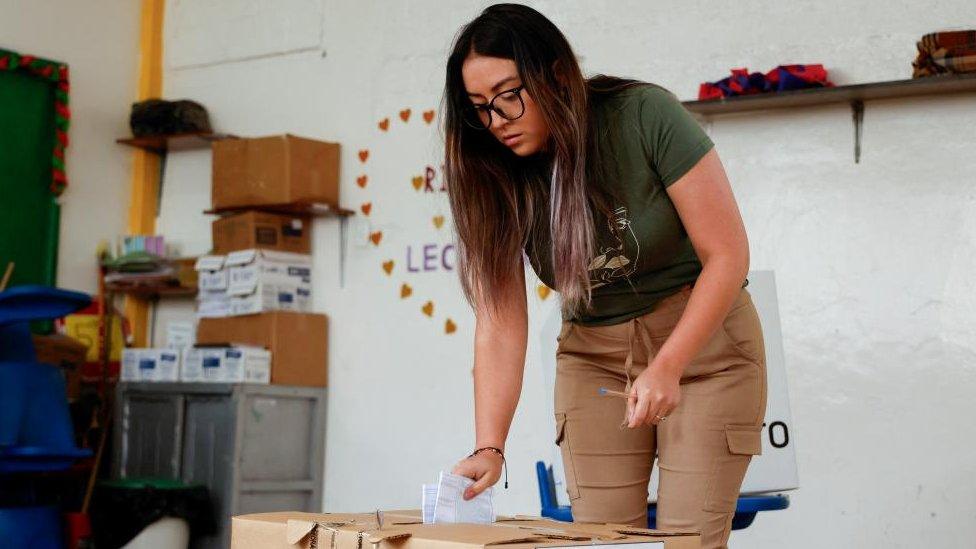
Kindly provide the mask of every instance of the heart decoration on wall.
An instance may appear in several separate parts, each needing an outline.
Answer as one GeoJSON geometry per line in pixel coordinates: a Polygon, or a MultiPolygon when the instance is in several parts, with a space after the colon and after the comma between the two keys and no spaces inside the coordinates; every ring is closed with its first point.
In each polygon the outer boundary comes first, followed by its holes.
{"type": "MultiPolygon", "coordinates": [[[[426,243],[418,248],[407,246],[405,263],[398,269],[395,261],[388,255],[380,261],[382,269],[386,276],[392,278],[396,269],[399,286],[397,291],[402,301],[406,301],[416,293],[422,293],[415,279],[404,280],[400,277],[412,277],[416,273],[454,270],[448,248],[451,244],[445,241],[443,236],[436,236],[431,244],[426,243]],[[431,246],[440,246],[435,256],[430,255],[431,246]]],[[[369,228],[367,232],[368,240],[375,248],[397,246],[397,238],[386,238],[381,227],[391,234],[398,233],[392,229],[398,225],[373,225],[374,218],[382,213],[403,217],[405,210],[399,204],[389,207],[390,194],[362,195],[359,209],[366,218],[369,228]]],[[[435,184],[439,173],[435,167],[428,165],[421,170],[422,175],[410,175],[410,183],[419,198],[441,200],[447,197],[443,183],[435,184]]],[[[393,116],[380,116],[375,119],[375,130],[395,137],[400,130],[408,132],[411,143],[418,143],[416,132],[417,126],[411,128],[408,124],[414,109],[408,107],[396,111],[393,116]],[[405,125],[392,125],[391,120],[397,116],[405,125]]],[[[435,302],[426,295],[419,307],[419,313],[431,319],[437,318],[436,312],[446,307],[435,307],[435,302]]],[[[427,217],[433,225],[433,230],[442,230],[448,220],[446,215],[438,212],[444,209],[442,204],[427,217]]],[[[443,335],[455,334],[460,328],[454,318],[445,315],[446,310],[441,313],[439,322],[443,322],[443,335]]],[[[354,179],[360,189],[373,188],[371,178],[386,179],[386,174],[380,177],[379,173],[362,173],[354,179]]],[[[436,117],[436,109],[417,109],[426,125],[431,127],[436,117]]],[[[371,155],[370,147],[357,150],[360,163],[366,164],[371,155]]],[[[382,151],[379,158],[386,159],[389,155],[382,151]]],[[[403,153],[392,157],[401,158],[403,153]]],[[[434,164],[428,160],[424,164],[434,164]]],[[[410,300],[416,304],[415,298],[410,300]]],[[[402,148],[396,152],[402,153],[402,148]]]]}
{"type": "Polygon", "coordinates": [[[537,287],[537,293],[540,299],[544,300],[547,299],[551,292],[551,288],[543,284],[539,284],[537,287]]]}

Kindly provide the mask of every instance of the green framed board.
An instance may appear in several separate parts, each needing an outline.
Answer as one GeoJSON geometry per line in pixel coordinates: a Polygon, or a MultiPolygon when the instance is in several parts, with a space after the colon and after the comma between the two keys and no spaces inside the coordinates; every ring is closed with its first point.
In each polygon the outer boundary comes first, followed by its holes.
{"type": "Polygon", "coordinates": [[[59,178],[52,174],[59,171],[63,182],[63,153],[67,140],[67,67],[62,64],[0,50],[0,274],[12,260],[16,266],[9,285],[29,283],[55,285],[56,277],[60,210],[56,194],[64,187],[53,183],[59,178]]]}

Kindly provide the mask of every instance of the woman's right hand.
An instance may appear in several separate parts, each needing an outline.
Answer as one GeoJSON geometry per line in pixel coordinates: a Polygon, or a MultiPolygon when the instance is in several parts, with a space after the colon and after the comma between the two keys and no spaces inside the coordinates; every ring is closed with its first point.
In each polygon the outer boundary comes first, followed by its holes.
{"type": "Polygon", "coordinates": [[[501,476],[503,461],[502,457],[494,452],[480,452],[458,462],[451,473],[472,479],[476,482],[466,489],[463,495],[465,500],[470,500],[498,481],[501,476]]]}

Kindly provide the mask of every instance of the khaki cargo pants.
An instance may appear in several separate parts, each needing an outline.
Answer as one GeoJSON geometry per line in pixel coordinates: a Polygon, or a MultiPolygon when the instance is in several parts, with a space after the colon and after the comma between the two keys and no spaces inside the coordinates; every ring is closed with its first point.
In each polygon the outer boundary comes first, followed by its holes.
{"type": "Polygon", "coordinates": [[[752,455],[761,454],[760,433],[766,409],[766,360],[760,321],[749,292],[743,287],[726,318],[694,360],[686,367],[680,382],[682,397],[678,407],[661,424],[630,429],[621,425],[626,413],[626,399],[598,394],[601,387],[622,391],[647,365],[677,324],[691,293],[690,284],[661,301],[651,312],[617,325],[589,327],[564,321],[558,339],[555,393],[556,443],[560,445],[574,520],[578,521],[627,523],[646,527],[648,484],[655,456],[659,465],[657,529],[701,532],[703,549],[726,547],[739,491],[752,455]]]}

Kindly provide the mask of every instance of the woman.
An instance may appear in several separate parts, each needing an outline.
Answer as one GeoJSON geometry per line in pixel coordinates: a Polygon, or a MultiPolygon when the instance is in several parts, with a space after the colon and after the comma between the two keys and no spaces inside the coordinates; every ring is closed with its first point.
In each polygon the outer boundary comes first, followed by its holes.
{"type": "Polygon", "coordinates": [[[568,41],[548,19],[529,7],[507,4],[490,6],[459,33],[447,64],[445,97],[446,177],[458,240],[459,272],[464,291],[476,314],[474,382],[476,426],[476,451],[456,465],[455,472],[477,480],[464,497],[472,497],[499,480],[508,432],[521,389],[527,334],[523,252],[542,281],[562,294],[563,321],[558,340],[555,398],[556,440],[561,448],[574,520],[646,525],[647,486],[655,456],[660,466],[657,528],[669,530],[699,530],[705,547],[725,547],[742,479],[752,456],[760,453],[760,433],[766,406],[765,357],[760,321],[745,285],[749,262],[747,237],[730,186],[711,140],[670,92],[653,84],[601,76],[584,80],[568,41]],[[627,397],[601,395],[601,387],[626,393],[627,397]]]}

